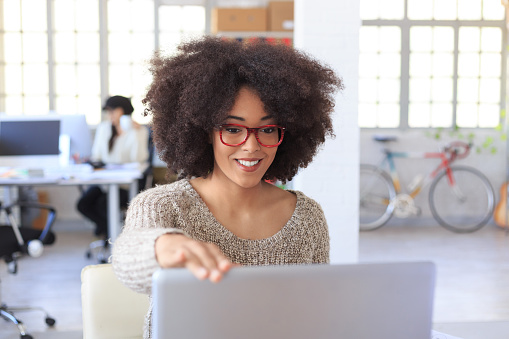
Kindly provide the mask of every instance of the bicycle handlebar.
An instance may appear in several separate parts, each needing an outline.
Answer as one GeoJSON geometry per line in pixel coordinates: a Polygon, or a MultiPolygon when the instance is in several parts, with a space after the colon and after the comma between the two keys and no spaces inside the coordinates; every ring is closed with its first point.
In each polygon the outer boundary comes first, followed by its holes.
{"type": "Polygon", "coordinates": [[[452,161],[458,159],[462,159],[468,156],[470,152],[471,146],[472,148],[472,143],[468,143],[460,141],[453,141],[444,147],[443,152],[448,153],[449,153],[450,161],[452,161]]]}

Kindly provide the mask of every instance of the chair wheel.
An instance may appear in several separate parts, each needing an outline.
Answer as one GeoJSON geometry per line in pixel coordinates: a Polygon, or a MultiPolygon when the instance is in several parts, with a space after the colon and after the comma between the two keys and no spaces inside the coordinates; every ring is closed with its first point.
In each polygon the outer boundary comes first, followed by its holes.
{"type": "Polygon", "coordinates": [[[27,334],[23,335],[22,334],[20,338],[23,339],[33,339],[33,337],[31,335],[27,334]]]}
{"type": "Polygon", "coordinates": [[[51,318],[52,317],[47,317],[45,320],[46,324],[51,327],[52,325],[53,327],[56,322],[55,319],[51,318]]]}

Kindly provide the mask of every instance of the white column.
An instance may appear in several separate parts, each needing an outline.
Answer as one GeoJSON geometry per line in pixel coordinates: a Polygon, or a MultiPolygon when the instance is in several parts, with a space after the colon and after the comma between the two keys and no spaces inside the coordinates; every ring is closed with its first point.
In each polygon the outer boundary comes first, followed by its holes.
{"type": "Polygon", "coordinates": [[[323,148],[309,167],[299,172],[292,182],[292,187],[303,192],[321,204],[328,222],[331,238],[331,263],[349,263],[358,261],[358,219],[359,143],[359,129],[357,119],[358,83],[359,31],[361,22],[359,13],[360,9],[358,0],[295,0],[295,21],[294,44],[297,49],[303,50],[330,66],[343,79],[345,90],[336,96],[336,108],[333,119],[334,130],[336,138],[327,140],[323,148]]]}

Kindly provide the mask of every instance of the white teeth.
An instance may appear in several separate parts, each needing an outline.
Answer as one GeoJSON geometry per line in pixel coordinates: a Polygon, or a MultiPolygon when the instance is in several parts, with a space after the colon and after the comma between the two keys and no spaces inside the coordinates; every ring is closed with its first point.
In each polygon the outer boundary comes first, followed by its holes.
{"type": "Polygon", "coordinates": [[[249,167],[251,167],[257,164],[261,160],[251,161],[237,160],[238,162],[244,166],[249,167]]]}

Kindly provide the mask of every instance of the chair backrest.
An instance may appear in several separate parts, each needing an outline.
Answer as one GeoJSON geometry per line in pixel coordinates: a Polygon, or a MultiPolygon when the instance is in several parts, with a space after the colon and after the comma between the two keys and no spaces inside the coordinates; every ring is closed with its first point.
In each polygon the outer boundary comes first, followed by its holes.
{"type": "Polygon", "coordinates": [[[83,328],[83,339],[143,338],[143,330],[144,318],[149,306],[149,300],[148,295],[138,294],[122,284],[115,276],[112,269],[111,264],[101,264],[99,265],[91,265],[84,267],[81,273],[81,286],[82,306],[83,328]]]}

